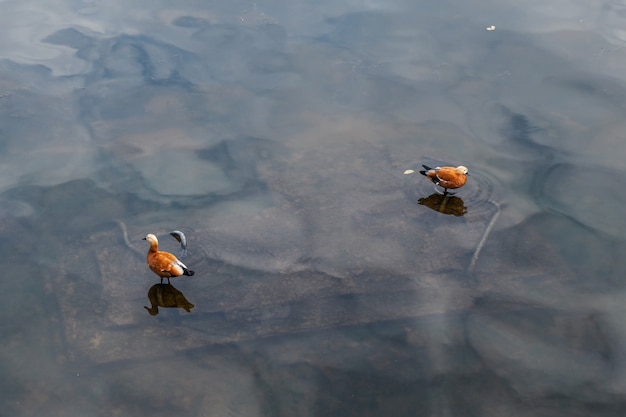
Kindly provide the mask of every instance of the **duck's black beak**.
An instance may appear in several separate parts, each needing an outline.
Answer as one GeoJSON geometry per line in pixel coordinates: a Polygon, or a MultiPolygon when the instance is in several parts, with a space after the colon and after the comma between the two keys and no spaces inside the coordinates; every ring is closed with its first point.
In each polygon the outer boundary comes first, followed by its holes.
{"type": "Polygon", "coordinates": [[[142,240],[146,240],[145,236],[143,239],[142,237],[142,240]]]}

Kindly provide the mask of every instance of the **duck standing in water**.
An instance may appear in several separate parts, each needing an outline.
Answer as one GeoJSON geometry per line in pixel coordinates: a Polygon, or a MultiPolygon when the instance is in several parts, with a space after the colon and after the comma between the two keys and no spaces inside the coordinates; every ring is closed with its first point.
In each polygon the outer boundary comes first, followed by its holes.
{"type": "Polygon", "coordinates": [[[161,284],[164,278],[167,278],[169,284],[171,277],[178,277],[183,275],[188,276],[194,276],[194,271],[189,270],[176,256],[168,252],[158,250],[158,238],[153,234],[148,234],[143,240],[149,241],[150,245],[147,255],[147,262],[150,269],[161,278],[161,284]]]}
{"type": "Polygon", "coordinates": [[[462,187],[467,182],[468,168],[464,166],[460,166],[456,167],[448,166],[431,168],[425,165],[421,165],[426,169],[418,172],[423,175],[429,178],[432,182],[441,187],[444,188],[444,194],[447,194],[448,189],[456,189],[462,187]]]}

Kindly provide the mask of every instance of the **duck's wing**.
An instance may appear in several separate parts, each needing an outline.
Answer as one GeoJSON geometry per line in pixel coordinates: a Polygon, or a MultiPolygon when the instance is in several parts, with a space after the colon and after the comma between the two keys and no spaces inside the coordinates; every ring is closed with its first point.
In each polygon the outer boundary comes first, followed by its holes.
{"type": "Polygon", "coordinates": [[[456,182],[458,178],[459,174],[456,173],[454,168],[448,167],[444,167],[436,169],[435,174],[437,178],[441,181],[448,182],[456,182]]]}
{"type": "Polygon", "coordinates": [[[156,269],[163,274],[167,274],[171,276],[178,276],[182,275],[186,267],[182,262],[177,259],[174,255],[168,252],[161,251],[154,255],[152,262],[156,269]]]}
{"type": "Polygon", "coordinates": [[[176,266],[184,269],[188,269],[186,265],[181,261],[179,259],[175,258],[175,259],[172,263],[173,266],[176,266]]]}

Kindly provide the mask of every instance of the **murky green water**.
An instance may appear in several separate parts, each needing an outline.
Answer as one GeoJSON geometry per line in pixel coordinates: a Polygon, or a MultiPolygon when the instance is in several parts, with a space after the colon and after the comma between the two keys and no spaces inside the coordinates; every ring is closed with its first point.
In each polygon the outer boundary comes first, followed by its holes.
{"type": "Polygon", "coordinates": [[[422,4],[369,2],[295,3],[225,2],[203,6],[193,2],[76,2],[4,1],[0,21],[6,34],[0,42],[0,250],[2,257],[4,301],[0,307],[2,414],[14,416],[104,415],[109,416],[620,416],[625,405],[626,288],[624,284],[626,149],[622,128],[626,94],[623,9],[613,4],[594,9],[584,3],[528,4],[422,4]],[[186,234],[190,250],[184,262],[197,273],[162,285],[145,263],[146,233],[158,235],[162,249],[178,253],[178,243],[167,234],[176,228],[186,234]],[[471,172],[467,185],[444,201],[422,176],[402,174],[421,165],[466,164],[471,172]]]}

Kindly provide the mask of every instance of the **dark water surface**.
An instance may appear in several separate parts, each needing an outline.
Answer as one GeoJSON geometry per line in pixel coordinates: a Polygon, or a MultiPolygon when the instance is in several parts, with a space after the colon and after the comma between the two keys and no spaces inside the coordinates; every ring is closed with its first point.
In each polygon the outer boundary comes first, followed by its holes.
{"type": "Polygon", "coordinates": [[[623,5],[578,2],[466,3],[442,2],[237,2],[59,1],[26,1],[1,1],[0,80],[0,249],[3,273],[3,302],[0,307],[2,416],[623,416],[626,405],[626,222],[624,218],[626,174],[626,91],[623,5]],[[190,244],[185,263],[197,273],[162,285],[145,264],[146,233],[156,233],[163,249],[178,253],[178,243],[167,233],[182,229],[190,244]],[[467,164],[471,175],[466,186],[444,201],[420,174],[402,174],[423,164],[467,164]]]}

